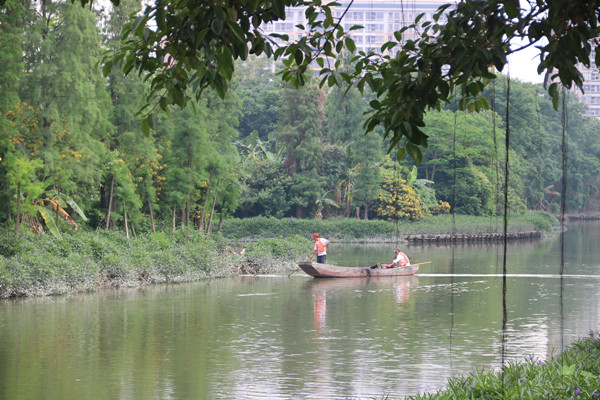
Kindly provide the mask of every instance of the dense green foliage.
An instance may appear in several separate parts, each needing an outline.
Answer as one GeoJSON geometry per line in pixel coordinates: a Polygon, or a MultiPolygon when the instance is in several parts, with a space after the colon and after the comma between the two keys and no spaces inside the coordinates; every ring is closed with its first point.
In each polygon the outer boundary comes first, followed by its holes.
{"type": "Polygon", "coordinates": [[[412,400],[473,399],[488,399],[492,400],[513,399],[591,399],[600,397],[600,389],[598,385],[598,377],[600,373],[600,335],[596,332],[591,332],[587,338],[582,338],[569,346],[563,353],[548,360],[538,359],[530,356],[523,362],[510,364],[498,373],[479,371],[474,372],[467,376],[450,379],[448,388],[437,393],[412,396],[407,398],[412,400]]]}
{"type": "MultiPolygon", "coordinates": [[[[362,95],[358,89],[322,89],[307,74],[304,87],[299,91],[278,83],[269,61],[250,57],[238,64],[224,99],[208,89],[200,98],[187,101],[194,107],[172,110],[152,120],[155,129],[146,137],[134,114],[151,90],[146,76],[126,75],[116,66],[105,69],[105,80],[95,67],[103,50],[116,47],[127,15],[141,8],[138,0],[128,0],[101,16],[90,10],[50,1],[39,4],[5,2],[3,8],[15,12],[2,17],[3,55],[18,54],[0,79],[3,96],[0,112],[0,198],[3,210],[0,221],[15,231],[49,231],[56,235],[84,226],[96,229],[122,229],[128,237],[164,229],[175,231],[183,226],[206,232],[217,232],[229,217],[324,218],[350,217],[394,221],[419,220],[428,215],[452,211],[458,214],[494,216],[503,208],[504,151],[501,145],[505,137],[504,82],[500,79],[487,97],[496,98],[497,110],[475,115],[461,111],[455,102],[442,110],[424,114],[424,131],[430,138],[428,148],[416,170],[410,161],[384,156],[391,140],[377,129],[365,136],[364,125],[372,94],[362,95]]],[[[509,195],[510,212],[515,215],[531,208],[557,213],[562,188],[560,151],[561,119],[552,109],[552,100],[536,85],[513,82],[510,103],[511,135],[509,195]]],[[[583,212],[600,209],[600,140],[597,120],[581,117],[581,105],[568,102],[569,170],[567,212],[583,212]]]]}
{"type": "MultiPolygon", "coordinates": [[[[297,87],[303,85],[313,63],[320,66],[321,85],[337,86],[354,85],[361,91],[374,91],[378,98],[370,102],[372,113],[366,126],[368,132],[380,126],[391,138],[390,149],[398,148],[399,159],[407,151],[416,162],[421,161],[422,147],[427,147],[427,136],[423,131],[425,113],[450,101],[458,92],[461,110],[478,111],[490,107],[487,98],[480,95],[496,76],[492,71],[502,71],[508,62],[507,55],[534,46],[539,52],[538,73],[545,73],[548,92],[553,98],[554,107],[558,108],[559,82],[567,88],[583,88],[583,76],[577,69],[578,62],[588,67],[593,60],[600,65],[600,53],[594,51],[598,44],[600,5],[597,1],[547,0],[527,3],[523,8],[517,0],[469,1],[444,5],[434,14],[433,21],[424,21],[422,14],[396,32],[378,51],[360,52],[353,59],[351,71],[329,62],[348,50],[354,53],[357,47],[347,31],[363,27],[347,26],[335,11],[336,2],[285,0],[227,1],[204,1],[200,7],[193,3],[168,0],[147,5],[139,16],[134,13],[126,26],[120,49],[108,58],[104,70],[110,70],[113,65],[122,65],[125,70],[151,75],[151,97],[148,107],[159,105],[165,111],[169,105],[185,106],[194,95],[198,98],[208,86],[224,97],[233,75],[235,60],[246,60],[250,54],[263,54],[283,61],[282,78],[297,87]],[[286,7],[304,7],[303,34],[293,38],[279,34],[267,35],[261,28],[262,24],[284,20],[286,7]],[[512,46],[515,40],[523,45],[512,46]],[[417,33],[411,38],[406,32],[417,33]],[[191,86],[194,94],[187,91],[191,86]]],[[[153,116],[150,110],[143,121],[145,132],[152,124],[153,116]]],[[[91,0],[80,0],[82,6],[91,0]]],[[[121,0],[110,0],[117,6],[121,0]]]]}

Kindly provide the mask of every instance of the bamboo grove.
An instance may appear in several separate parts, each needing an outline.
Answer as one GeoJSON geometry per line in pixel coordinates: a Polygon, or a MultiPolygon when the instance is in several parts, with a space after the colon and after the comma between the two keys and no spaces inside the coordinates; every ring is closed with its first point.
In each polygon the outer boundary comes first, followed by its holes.
{"type": "MultiPolygon", "coordinates": [[[[154,129],[145,135],[137,113],[146,103],[150,85],[143,75],[128,74],[113,66],[102,74],[102,53],[116,45],[126,16],[142,7],[136,0],[124,0],[117,9],[89,9],[49,0],[35,2],[6,0],[0,11],[0,199],[0,222],[21,229],[57,233],[80,228],[125,229],[127,233],[185,226],[207,231],[218,230],[224,218],[261,216],[309,218],[347,217],[394,220],[418,220],[428,215],[453,212],[472,215],[492,215],[502,209],[503,159],[505,101],[491,102],[499,108],[477,114],[462,112],[453,102],[440,111],[426,113],[424,132],[430,137],[420,165],[387,155],[388,141],[379,130],[364,135],[369,99],[356,90],[322,89],[315,78],[298,90],[282,82],[271,60],[255,57],[235,65],[236,72],[224,99],[208,90],[192,106],[160,113],[161,103],[154,104],[154,129]]],[[[561,116],[553,109],[550,97],[537,85],[512,81],[510,104],[511,128],[509,203],[511,213],[532,209],[559,212],[561,190],[561,116]]],[[[598,211],[600,204],[600,122],[582,116],[583,106],[571,98],[568,103],[569,172],[567,212],[598,211]]],[[[505,82],[501,77],[484,94],[490,99],[505,97],[505,82]]]]}

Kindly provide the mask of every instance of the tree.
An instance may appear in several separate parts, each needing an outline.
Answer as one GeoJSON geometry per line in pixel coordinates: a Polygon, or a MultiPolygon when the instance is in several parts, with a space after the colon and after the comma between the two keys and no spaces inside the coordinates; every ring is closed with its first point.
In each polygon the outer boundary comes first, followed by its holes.
{"type": "Polygon", "coordinates": [[[375,213],[380,217],[389,220],[393,220],[404,219],[412,221],[422,220],[426,213],[418,193],[411,187],[403,177],[407,172],[406,167],[401,167],[398,163],[387,156],[384,163],[381,167],[383,178],[374,209],[375,213]]]}
{"type": "Polygon", "coordinates": [[[16,167],[15,151],[12,139],[16,134],[13,123],[8,118],[7,113],[18,107],[19,100],[18,89],[24,67],[22,53],[21,37],[25,7],[23,2],[18,0],[10,0],[0,4],[0,65],[3,65],[0,69],[0,190],[0,198],[5,202],[0,213],[0,221],[5,221],[11,218],[11,206],[14,190],[9,184],[7,177],[16,167]]]}
{"type": "Polygon", "coordinates": [[[45,178],[54,178],[54,184],[59,191],[75,198],[84,209],[97,197],[103,172],[101,166],[104,160],[106,147],[101,141],[113,128],[109,120],[111,105],[105,83],[96,67],[101,50],[100,40],[93,13],[87,9],[72,6],[60,2],[44,1],[39,4],[39,9],[29,8],[28,13],[28,24],[25,30],[24,53],[26,73],[20,84],[20,98],[39,111],[39,130],[37,140],[30,144],[41,145],[35,155],[43,160],[45,178]]]}
{"type": "MultiPolygon", "coordinates": [[[[343,166],[343,172],[339,177],[337,194],[338,202],[344,203],[345,216],[351,215],[351,207],[363,208],[363,215],[366,220],[369,214],[369,204],[377,197],[380,181],[379,165],[383,162],[383,148],[380,137],[376,135],[365,135],[363,127],[366,118],[364,114],[369,106],[356,88],[351,87],[346,90],[339,88],[333,88],[327,98],[327,136],[331,142],[342,144],[345,148],[345,162],[343,166]]],[[[328,163],[331,158],[327,157],[328,163]]]]}
{"type": "MultiPolygon", "coordinates": [[[[558,107],[558,82],[569,88],[576,86],[582,89],[583,79],[576,66],[579,62],[590,66],[590,55],[597,45],[594,40],[600,32],[599,16],[600,7],[596,2],[551,0],[527,3],[532,8],[522,10],[517,0],[470,1],[457,3],[454,9],[444,7],[434,16],[435,22],[421,25],[418,17],[414,27],[405,27],[395,33],[395,40],[383,44],[381,50],[385,55],[361,54],[354,58],[355,71],[351,74],[338,72],[324,66],[326,57],[334,58],[346,48],[353,52],[356,47],[332,12],[335,3],[327,4],[314,0],[306,4],[306,35],[277,49],[259,28],[261,24],[285,19],[285,7],[305,4],[295,0],[258,1],[233,0],[226,3],[214,0],[198,4],[165,0],[152,3],[126,27],[123,47],[106,60],[106,70],[119,63],[127,73],[133,70],[150,74],[151,88],[155,101],[165,110],[170,104],[184,106],[190,97],[186,92],[192,82],[198,97],[206,87],[212,87],[223,96],[234,71],[234,60],[247,58],[248,54],[264,54],[283,60],[285,67],[281,77],[296,87],[305,83],[309,65],[316,61],[321,67],[322,84],[335,85],[353,83],[362,91],[368,88],[376,93],[377,99],[370,102],[373,111],[367,123],[367,132],[381,125],[386,136],[391,135],[390,150],[398,147],[400,159],[406,151],[418,162],[422,156],[420,147],[427,147],[427,136],[423,131],[425,111],[436,109],[456,95],[460,98],[460,109],[480,110],[488,107],[488,101],[479,95],[496,76],[491,70],[503,70],[507,63],[507,56],[525,47],[535,46],[540,52],[539,72],[545,72],[549,92],[553,99],[554,107],[558,107]],[[416,27],[422,33],[417,39],[403,41],[403,32],[416,27]],[[510,43],[513,39],[523,39],[527,43],[519,49],[511,48],[510,43]],[[392,56],[385,52],[401,44],[402,48],[392,56]]],[[[146,131],[152,124],[152,117],[149,113],[143,125],[146,131]]],[[[596,52],[596,64],[600,64],[600,52],[596,52]]],[[[90,0],[79,0],[84,6],[90,0]]],[[[116,6],[120,0],[111,0],[116,6]]]]}
{"type": "Polygon", "coordinates": [[[323,155],[322,128],[324,116],[325,93],[314,83],[310,83],[298,91],[290,87],[284,88],[280,102],[280,125],[275,134],[278,143],[284,147],[284,166],[290,178],[290,202],[295,211],[294,216],[301,219],[305,210],[311,211],[316,205],[316,200],[320,198],[325,191],[323,187],[324,181],[318,170],[323,155]]]}
{"type": "Polygon", "coordinates": [[[243,139],[250,135],[253,131],[257,131],[261,140],[268,140],[269,135],[274,131],[277,123],[277,105],[281,89],[281,82],[272,70],[275,67],[271,59],[264,57],[249,57],[246,61],[237,63],[236,78],[239,83],[236,89],[240,97],[243,104],[243,112],[239,122],[239,127],[240,139],[243,139]]]}

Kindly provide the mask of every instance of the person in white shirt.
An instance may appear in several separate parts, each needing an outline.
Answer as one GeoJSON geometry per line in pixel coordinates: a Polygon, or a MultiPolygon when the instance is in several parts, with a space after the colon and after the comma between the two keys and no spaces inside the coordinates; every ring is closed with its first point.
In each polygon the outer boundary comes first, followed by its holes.
{"type": "Polygon", "coordinates": [[[384,264],[383,267],[387,268],[402,267],[409,266],[410,264],[410,260],[406,254],[402,252],[401,252],[400,248],[397,248],[393,251],[395,251],[396,256],[394,260],[391,264],[384,264]]]}

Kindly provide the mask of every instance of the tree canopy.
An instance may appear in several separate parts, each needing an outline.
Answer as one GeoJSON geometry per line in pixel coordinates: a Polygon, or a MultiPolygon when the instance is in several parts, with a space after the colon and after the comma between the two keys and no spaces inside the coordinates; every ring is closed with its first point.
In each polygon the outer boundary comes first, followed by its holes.
{"type": "MultiPolygon", "coordinates": [[[[544,0],[526,2],[524,9],[518,0],[474,0],[441,7],[432,21],[424,22],[418,17],[414,24],[395,32],[395,40],[383,44],[379,53],[359,53],[353,57],[353,71],[337,71],[338,63],[331,66],[328,61],[337,58],[344,51],[355,52],[355,44],[339,20],[332,11],[339,3],[323,3],[319,0],[240,0],[191,2],[187,0],[159,0],[147,6],[141,14],[135,15],[124,28],[120,47],[105,59],[104,70],[106,75],[117,64],[127,73],[136,70],[151,82],[151,94],[142,113],[145,117],[141,127],[147,132],[153,125],[153,111],[157,106],[167,111],[170,105],[184,106],[194,95],[199,97],[205,88],[212,87],[223,97],[234,72],[234,60],[245,60],[249,54],[263,54],[283,61],[282,78],[295,86],[304,85],[310,64],[316,62],[320,67],[321,85],[355,85],[360,91],[373,90],[378,97],[370,102],[371,113],[364,126],[368,132],[381,125],[390,141],[389,151],[398,147],[400,157],[407,151],[417,162],[422,159],[420,147],[428,147],[423,116],[428,109],[437,109],[457,95],[462,109],[479,110],[488,108],[488,102],[482,95],[484,88],[495,76],[493,69],[501,71],[507,63],[507,55],[535,45],[540,54],[538,72],[545,73],[546,86],[557,108],[560,83],[568,88],[583,86],[583,77],[575,66],[579,63],[590,66],[590,55],[598,44],[600,1],[544,0]],[[304,35],[293,41],[284,35],[264,34],[261,24],[285,19],[285,7],[305,6],[304,35]],[[421,34],[417,39],[403,40],[403,33],[414,28],[421,34]],[[519,48],[511,48],[510,41],[520,38],[525,44],[519,48]],[[274,39],[284,40],[287,44],[279,46],[274,39]],[[394,56],[388,51],[399,47],[394,56]]],[[[110,0],[116,7],[120,0],[110,0]]],[[[83,6],[91,0],[80,0],[83,6]]],[[[596,61],[600,61],[600,54],[596,53],[596,61]]]]}

